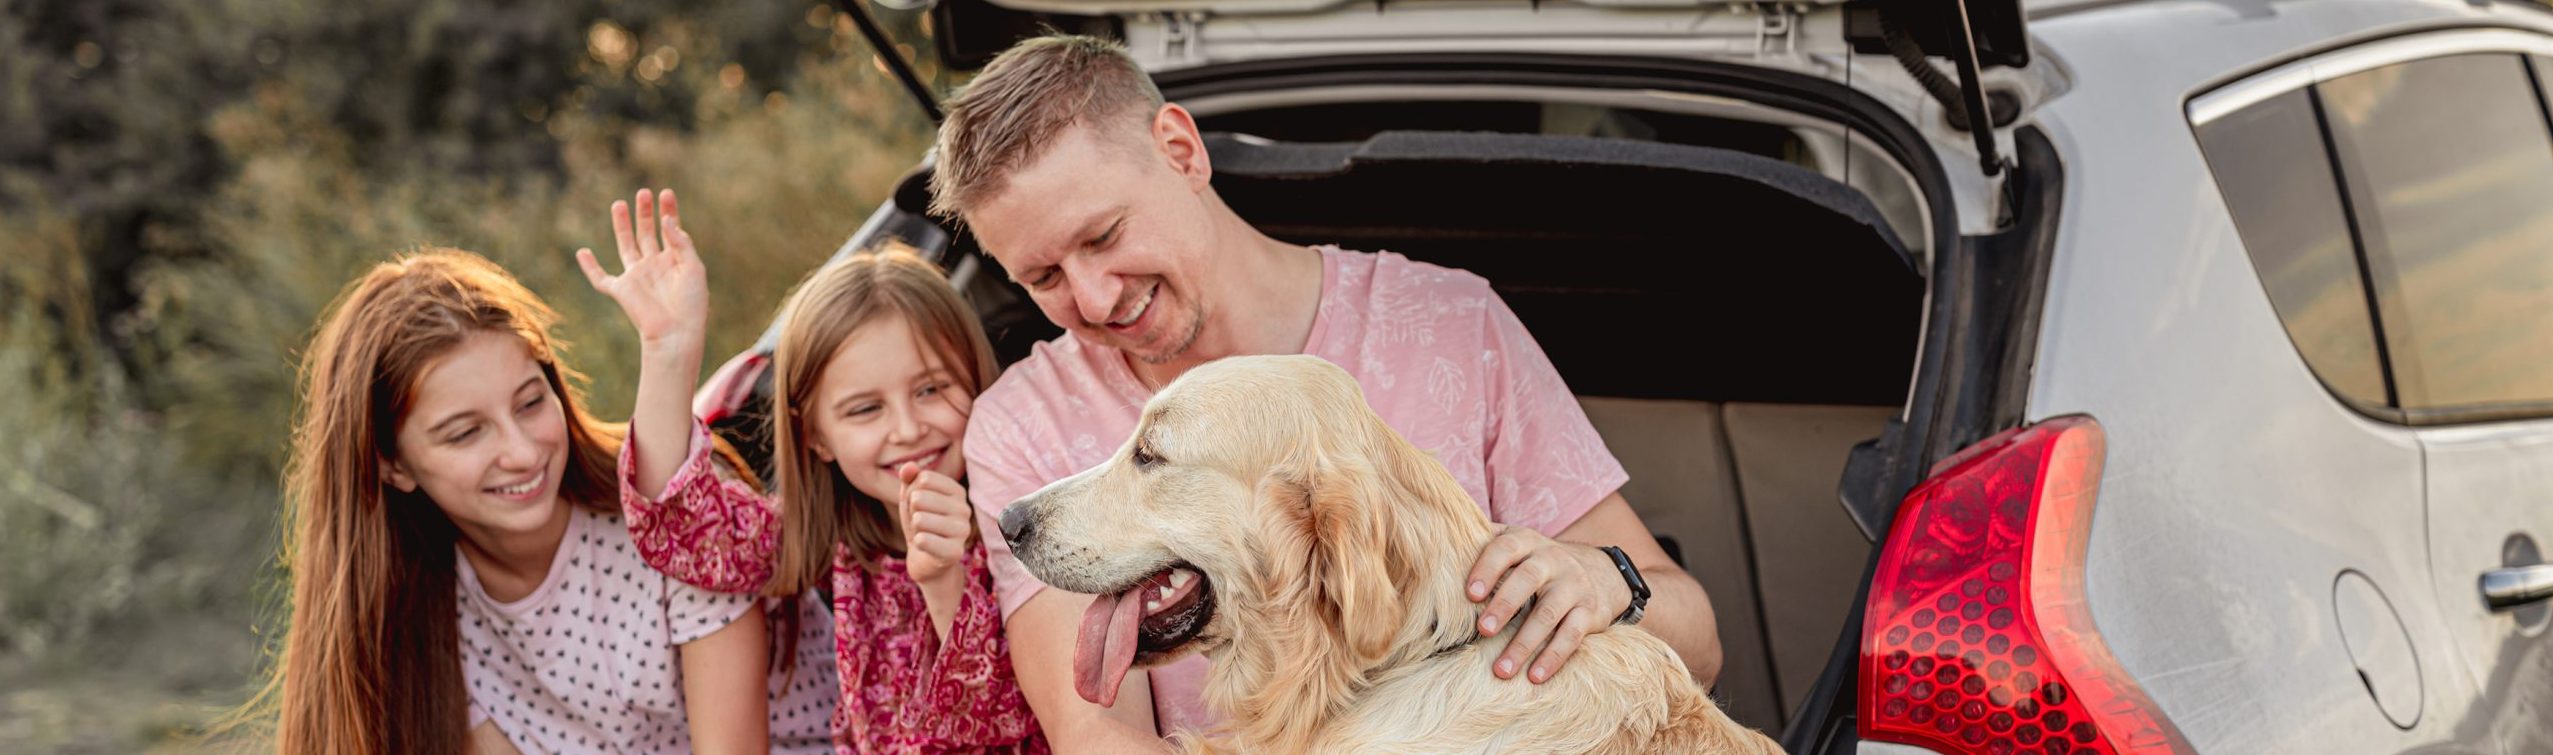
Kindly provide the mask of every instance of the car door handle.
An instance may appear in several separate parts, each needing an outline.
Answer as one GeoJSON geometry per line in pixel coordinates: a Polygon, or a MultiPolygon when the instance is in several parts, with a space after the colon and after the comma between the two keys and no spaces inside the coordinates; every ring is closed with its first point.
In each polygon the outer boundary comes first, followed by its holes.
{"type": "Polygon", "coordinates": [[[2480,578],[2480,587],[2487,604],[2494,610],[2503,610],[2553,598],[2553,563],[2498,569],[2483,573],[2480,578]]]}

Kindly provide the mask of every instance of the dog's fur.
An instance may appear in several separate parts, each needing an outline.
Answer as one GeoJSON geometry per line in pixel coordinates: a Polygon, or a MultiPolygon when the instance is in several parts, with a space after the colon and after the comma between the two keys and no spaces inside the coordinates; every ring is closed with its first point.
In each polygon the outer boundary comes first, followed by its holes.
{"type": "Polygon", "coordinates": [[[1347,373],[1315,357],[1236,357],[1201,366],[1164,389],[1147,405],[1134,436],[1111,460],[1013,503],[1004,518],[1025,566],[1054,587],[1095,594],[1116,593],[1173,564],[1189,565],[1207,577],[1215,612],[1185,645],[1139,654],[1136,667],[1156,666],[1194,650],[1211,658],[1206,702],[1231,722],[1189,748],[1246,752],[1778,753],[1777,745],[1726,717],[1690,676],[1674,649],[1644,630],[1622,626],[1589,635],[1565,668],[1544,684],[1498,679],[1489,671],[1516,625],[1485,639],[1474,630],[1480,608],[1463,593],[1467,570],[1494,532],[1481,510],[1443,467],[1382,423],[1347,373]]]}

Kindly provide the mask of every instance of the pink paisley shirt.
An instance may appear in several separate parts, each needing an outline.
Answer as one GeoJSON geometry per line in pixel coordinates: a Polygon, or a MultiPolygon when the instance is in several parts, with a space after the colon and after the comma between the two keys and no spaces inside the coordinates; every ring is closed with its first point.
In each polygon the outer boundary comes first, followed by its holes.
{"type": "MultiPolygon", "coordinates": [[[[881,556],[869,571],[847,548],[836,546],[832,572],[834,635],[841,696],[832,725],[839,753],[1046,753],[1048,747],[1015,680],[981,545],[966,555],[967,583],[945,644],[937,638],[918,587],[905,575],[903,559],[881,556]]],[[[623,507],[631,539],[647,565],[694,586],[722,592],[757,592],[771,577],[779,547],[779,505],[742,482],[716,473],[707,429],[696,424],[684,464],[657,498],[651,500],[635,492],[634,438],[620,459],[623,507]]]]}
{"type": "MultiPolygon", "coordinates": [[[[1493,520],[1555,535],[1620,488],[1627,478],[1538,344],[1483,278],[1386,253],[1361,253],[1325,246],[1321,300],[1304,352],[1338,364],[1358,380],[1369,403],[1391,427],[1444,464],[1493,520]]],[[[1096,465],[1121,448],[1151,394],[1132,373],[1121,351],[1081,341],[1069,334],[1039,345],[977,400],[965,443],[973,505],[994,521],[1007,504],[1050,483],[1096,465]]],[[[1192,657],[1149,672],[1160,732],[1207,731],[1218,721],[1202,706],[1206,661],[1192,657]]],[[[991,537],[987,544],[995,589],[1005,616],[1046,587],[1013,558],[1006,543],[991,537]]]]}

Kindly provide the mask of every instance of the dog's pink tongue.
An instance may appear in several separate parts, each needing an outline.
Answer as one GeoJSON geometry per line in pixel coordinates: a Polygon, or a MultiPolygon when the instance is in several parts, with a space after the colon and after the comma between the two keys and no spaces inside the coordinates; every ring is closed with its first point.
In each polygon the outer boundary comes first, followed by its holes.
{"type": "Polygon", "coordinates": [[[1135,649],[1138,624],[1142,616],[1142,602],[1128,599],[1125,593],[1097,596],[1086,612],[1077,639],[1075,658],[1076,690],[1083,699],[1105,707],[1112,707],[1122,681],[1130,669],[1135,649]]]}

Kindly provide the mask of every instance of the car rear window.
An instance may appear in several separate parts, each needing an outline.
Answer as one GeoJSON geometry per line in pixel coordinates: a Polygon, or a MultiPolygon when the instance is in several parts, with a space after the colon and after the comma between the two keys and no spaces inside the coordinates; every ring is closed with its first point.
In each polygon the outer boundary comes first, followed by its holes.
{"type": "Polygon", "coordinates": [[[2418,60],[2341,77],[2317,84],[2335,152],[2352,195],[2401,408],[2416,411],[2484,408],[2553,401],[2553,138],[2524,57],[2513,54],[2468,54],[2418,60]]]}
{"type": "Polygon", "coordinates": [[[2331,391],[2363,407],[2389,406],[2367,295],[2341,194],[2320,128],[2310,90],[2299,89],[2224,116],[2197,128],[2199,140],[2242,240],[2281,321],[2307,365],[2331,391]]]}

